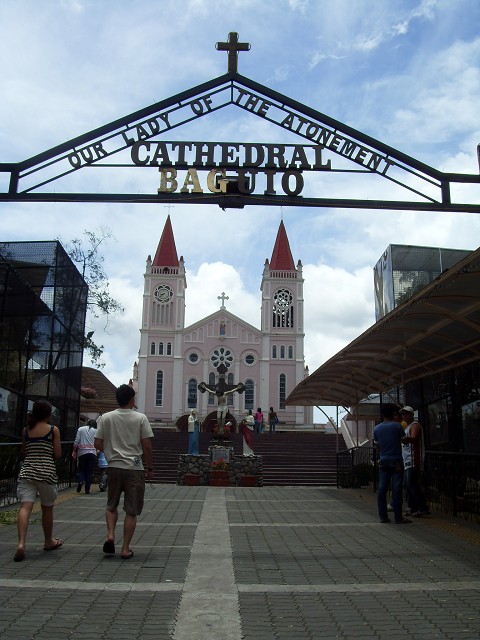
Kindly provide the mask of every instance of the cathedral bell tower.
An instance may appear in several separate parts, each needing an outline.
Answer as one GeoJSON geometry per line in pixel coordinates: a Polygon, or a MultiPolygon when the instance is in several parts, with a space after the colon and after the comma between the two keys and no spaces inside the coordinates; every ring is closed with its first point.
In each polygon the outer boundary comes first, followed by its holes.
{"type": "Polygon", "coordinates": [[[300,259],[295,267],[283,220],[279,226],[271,260],[265,262],[261,286],[262,296],[261,319],[261,330],[264,336],[262,357],[261,386],[262,392],[261,407],[272,407],[288,414],[295,410],[295,416],[289,416],[290,420],[296,424],[305,424],[312,421],[313,411],[310,407],[285,407],[284,401],[288,395],[305,376],[304,349],[304,306],[302,265],[300,259]]]}
{"type": "Polygon", "coordinates": [[[170,216],[168,216],[153,260],[148,255],[144,277],[144,288],[140,347],[138,365],[138,381],[137,404],[140,411],[145,412],[148,406],[147,416],[150,420],[169,421],[177,405],[180,409],[180,399],[175,396],[179,392],[173,383],[175,375],[181,374],[177,370],[182,360],[182,333],[185,323],[185,291],[187,286],[183,256],[178,259],[170,216]]]}

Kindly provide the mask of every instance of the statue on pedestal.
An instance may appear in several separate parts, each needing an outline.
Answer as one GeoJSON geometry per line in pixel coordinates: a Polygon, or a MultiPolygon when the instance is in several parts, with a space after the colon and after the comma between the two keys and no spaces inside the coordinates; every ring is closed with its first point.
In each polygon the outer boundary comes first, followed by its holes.
{"type": "Polygon", "coordinates": [[[202,381],[198,386],[198,389],[203,393],[206,391],[216,395],[218,399],[217,412],[218,432],[217,436],[222,440],[224,436],[225,419],[228,411],[227,396],[236,392],[240,394],[244,392],[246,388],[244,384],[240,383],[236,385],[230,385],[225,382],[225,375],[227,368],[222,362],[217,368],[219,375],[219,381],[213,388],[202,381]]]}

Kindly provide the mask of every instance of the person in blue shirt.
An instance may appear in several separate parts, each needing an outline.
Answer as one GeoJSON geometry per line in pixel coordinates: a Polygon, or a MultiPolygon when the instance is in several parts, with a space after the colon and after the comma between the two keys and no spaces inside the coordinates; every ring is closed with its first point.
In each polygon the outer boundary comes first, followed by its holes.
{"type": "Polygon", "coordinates": [[[387,492],[391,481],[392,493],[392,505],[396,524],[406,524],[412,521],[403,517],[402,509],[403,495],[403,478],[404,472],[402,452],[402,441],[405,436],[404,430],[400,422],[400,408],[393,404],[387,403],[382,406],[383,421],[374,428],[374,441],[379,451],[379,474],[378,507],[379,516],[382,523],[390,522],[387,509],[387,492]]]}

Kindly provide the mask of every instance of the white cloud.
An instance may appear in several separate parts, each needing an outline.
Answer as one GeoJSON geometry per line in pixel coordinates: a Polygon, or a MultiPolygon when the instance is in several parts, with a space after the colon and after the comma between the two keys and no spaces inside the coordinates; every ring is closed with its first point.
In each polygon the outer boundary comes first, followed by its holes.
{"type": "MultiPolygon", "coordinates": [[[[370,0],[322,2],[302,0],[217,0],[176,0],[100,3],[77,0],[41,3],[29,0],[19,3],[0,3],[0,57],[2,64],[2,100],[0,104],[0,162],[16,162],[227,72],[227,54],[215,50],[215,42],[226,40],[230,31],[237,30],[242,41],[251,42],[251,51],[239,53],[239,72],[435,167],[452,172],[477,173],[476,145],[480,140],[478,109],[480,102],[480,40],[474,26],[480,20],[480,6],[476,0],[453,3],[437,1],[377,3],[373,12],[370,0]]],[[[251,207],[223,212],[217,207],[185,205],[165,206],[130,204],[0,204],[2,239],[23,240],[62,238],[66,241],[103,225],[111,228],[117,240],[103,248],[112,294],[124,304],[125,313],[111,319],[105,331],[101,321],[95,324],[95,340],[105,345],[106,373],[116,384],[128,379],[138,352],[143,276],[147,254],[154,254],[168,212],[171,216],[178,254],[185,257],[187,273],[187,324],[219,309],[218,294],[228,294],[227,309],[256,326],[260,325],[260,285],[264,259],[270,258],[281,215],[284,219],[295,261],[301,259],[305,267],[306,361],[311,371],[374,322],[372,268],[386,247],[391,243],[473,248],[479,245],[479,217],[475,215],[269,207],[251,207]]],[[[174,131],[169,139],[292,142],[293,135],[232,106],[174,131]]],[[[156,190],[159,173],[86,170],[68,179],[75,189],[156,190]]],[[[386,198],[396,192],[392,184],[378,179],[372,192],[362,183],[355,194],[353,177],[346,173],[311,177],[313,194],[386,198]]],[[[478,187],[460,185],[456,190],[457,198],[480,202],[478,187]]]]}

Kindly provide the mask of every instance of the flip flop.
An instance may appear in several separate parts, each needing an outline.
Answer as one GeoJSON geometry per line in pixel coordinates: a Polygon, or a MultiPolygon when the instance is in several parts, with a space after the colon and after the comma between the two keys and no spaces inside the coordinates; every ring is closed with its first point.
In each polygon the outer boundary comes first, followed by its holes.
{"type": "Polygon", "coordinates": [[[107,555],[114,555],[115,553],[115,545],[113,541],[111,540],[106,540],[104,543],[103,548],[103,552],[107,555]]]}
{"type": "Polygon", "coordinates": [[[121,555],[121,559],[124,560],[128,560],[132,558],[134,554],[135,553],[131,550],[129,550],[128,555],[125,556],[121,555]]]}
{"type": "Polygon", "coordinates": [[[14,556],[14,561],[16,562],[20,562],[24,560],[25,560],[26,556],[24,551],[17,551],[14,556]]]}
{"type": "Polygon", "coordinates": [[[65,541],[61,538],[55,538],[54,541],[55,541],[55,545],[51,547],[43,547],[44,551],[49,551],[56,550],[63,546],[64,542],[65,541]]]}

